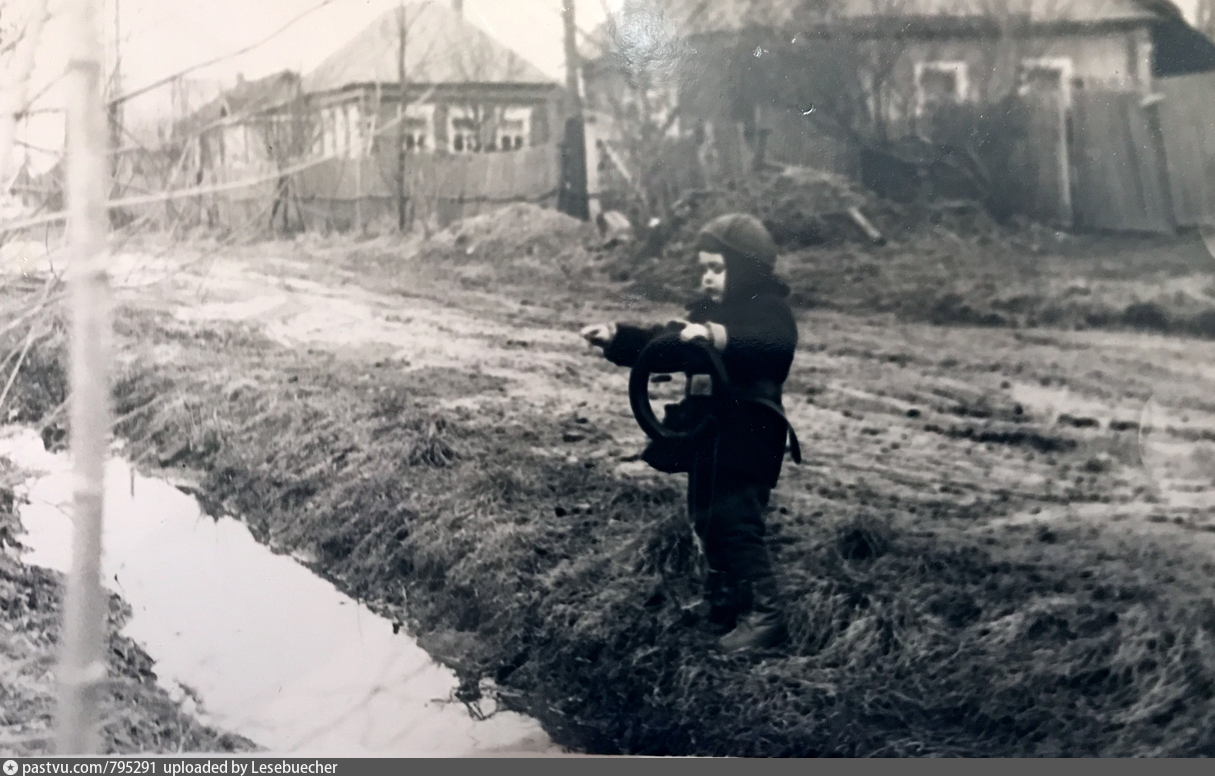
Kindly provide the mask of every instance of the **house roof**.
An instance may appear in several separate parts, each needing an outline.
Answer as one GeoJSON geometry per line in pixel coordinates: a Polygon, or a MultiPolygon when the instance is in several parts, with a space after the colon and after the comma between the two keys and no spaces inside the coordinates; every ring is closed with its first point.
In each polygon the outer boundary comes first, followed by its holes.
{"type": "MultiPolygon", "coordinates": [[[[406,74],[409,82],[432,85],[469,83],[550,85],[556,83],[536,67],[471,23],[444,2],[412,2],[404,7],[406,30],[406,74]]],[[[398,9],[393,9],[378,18],[304,77],[304,90],[310,93],[334,91],[352,84],[397,83],[400,39],[398,9]]]]}
{"type": "Polygon", "coordinates": [[[248,81],[240,80],[237,85],[221,94],[176,124],[177,131],[188,131],[213,124],[228,116],[255,114],[285,104],[299,94],[300,75],[292,71],[285,70],[259,79],[248,81]]]}
{"type": "Polygon", "coordinates": [[[684,35],[697,35],[715,32],[737,31],[752,27],[782,27],[791,23],[800,16],[804,16],[806,3],[801,0],[667,0],[665,10],[667,19],[684,35]]]}
{"type": "Polygon", "coordinates": [[[1034,23],[1088,23],[1148,20],[1159,18],[1166,3],[1136,0],[1086,0],[1082,2],[1067,2],[1063,0],[844,0],[841,10],[843,18],[859,19],[883,16],[910,17],[923,19],[937,17],[994,17],[1009,16],[1027,19],[1034,23]]]}
{"type": "MultiPolygon", "coordinates": [[[[1078,2],[1063,0],[841,0],[830,8],[833,18],[860,21],[878,17],[915,19],[992,17],[1005,14],[1022,16],[1039,23],[1067,22],[1082,23],[1147,20],[1182,16],[1171,0],[1085,0],[1078,2]]],[[[740,31],[749,27],[780,27],[825,18],[823,0],[666,0],[667,18],[685,35],[740,31]]]]}

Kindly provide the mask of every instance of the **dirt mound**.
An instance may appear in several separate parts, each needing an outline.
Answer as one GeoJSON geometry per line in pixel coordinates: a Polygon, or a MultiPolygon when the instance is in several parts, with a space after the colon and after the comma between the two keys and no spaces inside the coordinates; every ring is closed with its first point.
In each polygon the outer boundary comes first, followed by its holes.
{"type": "Polygon", "coordinates": [[[545,275],[545,270],[560,273],[584,268],[592,262],[590,250],[598,236],[592,225],[553,210],[526,203],[516,203],[491,212],[458,221],[421,244],[420,253],[423,257],[438,259],[457,264],[488,264],[501,269],[511,268],[530,269],[545,275]]]}
{"type": "Polygon", "coordinates": [[[662,300],[681,298],[694,286],[698,272],[691,258],[696,234],[707,221],[721,214],[739,211],[755,214],[763,221],[784,254],[810,250],[844,251],[862,256],[898,249],[902,243],[927,236],[934,240],[974,241],[984,244],[1013,244],[1015,232],[996,223],[978,203],[945,201],[904,204],[886,200],[845,177],[811,168],[790,168],[731,190],[705,190],[688,193],[674,206],[670,223],[660,226],[634,254],[614,268],[617,279],[633,281],[633,291],[645,297],[662,300]]]}

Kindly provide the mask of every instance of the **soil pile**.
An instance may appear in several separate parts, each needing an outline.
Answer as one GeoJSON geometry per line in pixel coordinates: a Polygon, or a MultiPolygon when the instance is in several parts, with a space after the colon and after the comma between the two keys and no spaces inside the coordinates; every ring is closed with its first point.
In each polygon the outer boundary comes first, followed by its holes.
{"type": "Polygon", "coordinates": [[[673,207],[672,223],[659,226],[631,257],[615,262],[614,273],[617,279],[633,281],[633,291],[645,297],[665,301],[684,297],[694,286],[698,275],[692,249],[698,230],[710,219],[727,212],[747,212],[759,216],[785,254],[807,251],[843,252],[865,256],[927,234],[940,235],[947,233],[959,239],[1012,243],[1013,231],[998,225],[977,203],[949,202],[903,204],[885,200],[846,177],[810,168],[788,168],[778,174],[766,176],[732,190],[708,190],[689,193],[673,207]]]}
{"type": "Polygon", "coordinates": [[[553,210],[526,203],[516,203],[485,214],[458,221],[420,244],[418,256],[425,263],[448,266],[465,285],[489,287],[498,283],[514,284],[556,279],[584,274],[594,265],[593,247],[599,237],[592,225],[553,210]]]}

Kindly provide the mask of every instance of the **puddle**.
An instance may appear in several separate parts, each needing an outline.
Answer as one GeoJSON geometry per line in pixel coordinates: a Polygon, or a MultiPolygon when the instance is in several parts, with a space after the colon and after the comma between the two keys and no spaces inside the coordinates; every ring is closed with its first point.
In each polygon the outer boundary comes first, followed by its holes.
{"type": "MultiPolygon", "coordinates": [[[[134,614],[124,631],[151,654],[162,685],[181,696],[183,686],[201,702],[196,714],[210,725],[246,736],[275,753],[335,756],[465,756],[514,753],[557,754],[561,752],[533,719],[503,711],[477,722],[461,703],[448,701],[457,682],[453,673],[435,662],[405,634],[394,635],[390,624],[286,556],[276,555],[257,542],[239,520],[204,516],[195,500],[165,482],[135,474],[123,459],[113,458],[107,469],[103,572],[107,586],[129,602],[134,614]]],[[[0,453],[30,475],[21,512],[26,562],[67,572],[70,565],[71,531],[69,513],[72,480],[67,456],[48,454],[33,431],[9,428],[0,437],[0,453]]]]}

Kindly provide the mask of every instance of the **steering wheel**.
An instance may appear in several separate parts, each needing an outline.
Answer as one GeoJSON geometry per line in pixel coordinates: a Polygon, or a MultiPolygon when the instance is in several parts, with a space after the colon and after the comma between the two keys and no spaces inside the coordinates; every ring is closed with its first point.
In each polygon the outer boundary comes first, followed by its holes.
{"type": "Polygon", "coordinates": [[[721,401],[729,392],[729,379],[720,355],[707,343],[696,341],[689,342],[681,340],[677,332],[655,337],[640,353],[631,371],[629,381],[629,398],[632,411],[642,429],[650,439],[672,442],[688,441],[701,435],[715,422],[711,414],[705,417],[696,427],[689,430],[675,431],[665,426],[654,413],[649,396],[649,383],[652,375],[682,372],[693,374],[708,374],[711,380],[714,400],[721,401]]]}

